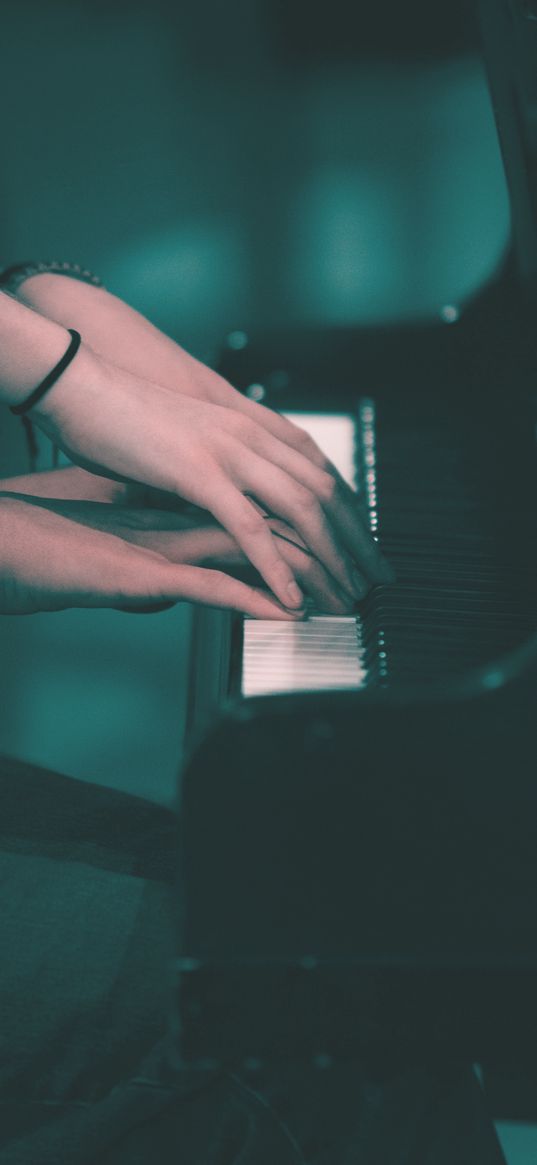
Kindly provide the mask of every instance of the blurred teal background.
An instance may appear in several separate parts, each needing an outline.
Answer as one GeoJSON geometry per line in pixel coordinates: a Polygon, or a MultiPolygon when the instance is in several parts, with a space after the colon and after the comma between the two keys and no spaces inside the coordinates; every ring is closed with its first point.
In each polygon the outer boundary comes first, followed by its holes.
{"type": "MultiPolygon", "coordinates": [[[[503,174],[484,76],[472,43],[429,54],[363,53],[359,44],[301,50],[301,6],[261,0],[226,4],[108,3],[90,0],[1,0],[0,72],[3,160],[0,190],[0,259],[6,263],[34,257],[70,259],[95,269],[107,284],[196,354],[211,360],[227,330],[297,321],[342,323],[428,316],[471,295],[498,267],[509,235],[509,215],[503,174]]],[[[172,795],[181,746],[190,611],[185,606],[147,619],[110,612],[76,612],[1,620],[1,750],[88,779],[167,801],[172,795]]],[[[17,422],[4,409],[0,453],[3,474],[24,471],[27,463],[17,422]]]]}
{"type": "MultiPolygon", "coordinates": [[[[323,56],[324,31],[318,16],[317,44],[308,42],[307,6],[299,0],[233,0],[229,4],[84,0],[0,0],[0,107],[3,163],[0,185],[0,264],[33,258],[60,258],[82,263],[191,351],[210,361],[227,330],[294,322],[349,323],[434,316],[447,304],[461,304],[491,278],[501,262],[509,237],[509,211],[501,161],[484,77],[473,37],[442,36],[449,7],[430,6],[439,25],[437,51],[383,52],[382,39],[372,53],[336,32],[343,3],[326,5],[330,48],[323,56]]],[[[84,779],[138,793],[164,803],[171,800],[181,754],[191,611],[187,605],[147,618],[91,610],[0,620],[0,750],[84,779]]],[[[26,470],[25,451],[18,423],[4,409],[1,423],[0,464],[2,476],[26,470]]],[[[506,1124],[500,1129],[511,1162],[532,1160],[526,1129],[506,1124]]]]}

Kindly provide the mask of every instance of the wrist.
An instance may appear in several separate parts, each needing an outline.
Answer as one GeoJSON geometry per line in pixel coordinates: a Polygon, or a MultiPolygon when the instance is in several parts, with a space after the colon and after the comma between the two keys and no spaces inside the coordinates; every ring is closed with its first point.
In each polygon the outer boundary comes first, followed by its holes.
{"type": "Polygon", "coordinates": [[[74,413],[78,411],[77,404],[83,404],[85,410],[92,407],[91,399],[103,381],[103,361],[82,341],[74,358],[58,379],[32,409],[30,416],[35,423],[50,436],[61,444],[61,437],[74,413]]]}
{"type": "Polygon", "coordinates": [[[0,378],[0,397],[12,407],[22,405],[36,386],[61,359],[70,341],[69,333],[63,326],[44,318],[20,304],[9,296],[0,294],[0,346],[2,353],[2,366],[0,378]]]}
{"type": "Polygon", "coordinates": [[[71,363],[79,348],[81,341],[81,335],[75,329],[69,329],[70,341],[60,360],[52,367],[44,378],[32,391],[27,398],[17,405],[10,406],[12,413],[24,417],[33,409],[38,407],[39,403],[51,389],[71,363]]]}

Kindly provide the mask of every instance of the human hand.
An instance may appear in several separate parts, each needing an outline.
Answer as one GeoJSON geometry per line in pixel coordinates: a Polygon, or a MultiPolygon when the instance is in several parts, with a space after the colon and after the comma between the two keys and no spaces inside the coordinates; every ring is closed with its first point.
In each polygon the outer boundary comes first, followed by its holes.
{"type": "MultiPolygon", "coordinates": [[[[55,273],[41,273],[28,278],[19,289],[19,297],[37,311],[65,327],[79,327],[88,346],[110,364],[142,381],[150,391],[153,381],[176,395],[178,405],[186,397],[223,408],[233,415],[236,454],[244,446],[287,475],[283,486],[288,509],[269,507],[286,519],[298,515],[296,528],[312,551],[353,595],[363,593],[372,582],[393,580],[393,574],[383,559],[370,532],[365,513],[357,497],[311,439],[288,420],[242,395],[217,373],[192,356],[122,300],[102,288],[55,273]],[[358,567],[357,585],[349,577],[353,567],[358,567]],[[282,464],[282,445],[286,447],[286,461],[282,464]]],[[[256,534],[245,527],[241,544],[249,557],[260,567],[266,581],[269,560],[275,571],[279,552],[270,541],[270,535],[258,525],[256,534]],[[253,555],[254,537],[260,545],[258,560],[253,555]]],[[[264,500],[237,479],[237,463],[222,468],[229,484],[240,491],[264,500]]],[[[158,506],[171,504],[152,490],[153,474],[139,479],[146,485],[145,500],[158,506]]],[[[242,500],[242,520],[237,511],[236,520],[247,525],[253,521],[250,511],[242,500]]],[[[208,507],[231,530],[229,523],[213,506],[208,507]]],[[[199,467],[212,472],[204,455],[199,467]]],[[[201,454],[212,452],[204,440],[201,454]]],[[[266,487],[274,489],[276,483],[267,478],[266,487]]],[[[252,470],[251,459],[246,458],[245,468],[252,470]]],[[[172,497],[177,487],[171,484],[172,497]]],[[[290,601],[277,591],[284,602],[290,601]]],[[[236,522],[232,531],[237,536],[236,522]]]]}
{"type": "MultiPolygon", "coordinates": [[[[161,511],[142,506],[114,504],[107,509],[101,504],[73,502],[66,499],[53,502],[55,511],[97,529],[113,530],[124,540],[156,552],[172,563],[190,564],[234,574],[238,572],[240,578],[251,578],[252,571],[248,561],[231,535],[205,512],[194,508],[187,512],[161,511]]],[[[279,542],[282,555],[291,567],[307,594],[314,602],[317,609],[333,614],[346,614],[353,610],[354,602],[335,582],[327,571],[310,553],[295,533],[285,523],[265,516],[272,532],[279,542]]]]}
{"type": "MultiPolygon", "coordinates": [[[[0,483],[3,494],[25,499],[35,507],[41,504],[55,515],[106,534],[112,534],[124,541],[157,553],[171,563],[211,568],[213,574],[220,570],[249,582],[252,574],[247,560],[232,537],[205,512],[192,507],[188,512],[149,509],[131,488],[95,476],[74,466],[68,468],[7,479],[0,483]]],[[[328,573],[307,550],[295,533],[282,522],[266,518],[273,533],[280,541],[283,556],[318,609],[334,614],[348,613],[353,607],[352,600],[337,585],[328,573]]],[[[254,586],[254,598],[257,604],[260,589],[254,586]]],[[[284,617],[278,608],[277,617],[284,617]]]]}
{"type": "Polygon", "coordinates": [[[355,496],[340,481],[309,437],[282,417],[249,401],[257,419],[241,410],[155,385],[109,363],[83,345],[74,361],[33,413],[40,426],[78,463],[98,473],[147,484],[208,510],[228,531],[285,607],[298,608],[303,601],[291,568],[269,526],[246,495],[289,524],[336,583],[354,598],[363,597],[371,581],[387,581],[390,573],[360,513],[355,496]]]}
{"type": "Polygon", "coordinates": [[[206,547],[192,542],[181,551],[178,525],[181,519],[171,513],[150,516],[150,511],[138,511],[108,503],[56,501],[2,490],[0,494],[0,612],[7,614],[28,614],[40,611],[56,611],[71,607],[115,607],[135,611],[152,609],[182,600],[235,609],[258,618],[273,619],[291,619],[296,618],[263,591],[216,569],[207,569],[194,564],[206,547]]]}

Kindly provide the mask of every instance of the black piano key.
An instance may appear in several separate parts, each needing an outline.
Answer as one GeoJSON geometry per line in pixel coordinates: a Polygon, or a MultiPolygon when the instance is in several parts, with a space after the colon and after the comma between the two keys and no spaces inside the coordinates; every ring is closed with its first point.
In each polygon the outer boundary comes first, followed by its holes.
{"type": "Polygon", "coordinates": [[[487,662],[522,642],[535,628],[535,561],[528,549],[532,509],[517,483],[517,461],[507,455],[505,432],[517,427],[500,415],[478,416],[469,409],[461,414],[449,400],[422,400],[409,409],[406,402],[388,398],[367,403],[375,414],[374,429],[358,437],[359,473],[371,508],[378,543],[398,576],[394,585],[375,587],[360,605],[362,654],[371,682],[385,684],[441,678],[487,662]]]}

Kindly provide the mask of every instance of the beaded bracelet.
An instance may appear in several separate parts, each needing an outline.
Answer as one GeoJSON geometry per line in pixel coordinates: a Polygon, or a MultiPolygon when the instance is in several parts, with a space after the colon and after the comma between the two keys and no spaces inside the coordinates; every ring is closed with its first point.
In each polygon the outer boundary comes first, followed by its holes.
{"type": "Polygon", "coordinates": [[[92,272],[79,264],[52,259],[45,261],[28,261],[16,263],[0,270],[0,288],[8,292],[16,295],[24,282],[35,275],[48,274],[56,274],[70,277],[75,279],[102,288],[102,280],[92,272]]]}

